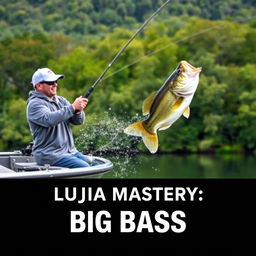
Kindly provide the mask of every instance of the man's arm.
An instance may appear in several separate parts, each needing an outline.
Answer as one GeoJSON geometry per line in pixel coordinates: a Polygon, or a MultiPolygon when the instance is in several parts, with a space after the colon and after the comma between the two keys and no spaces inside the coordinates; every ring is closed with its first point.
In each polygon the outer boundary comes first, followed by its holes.
{"type": "Polygon", "coordinates": [[[74,108],[71,104],[64,106],[60,109],[53,112],[45,105],[40,101],[33,101],[33,100],[29,102],[27,109],[27,116],[28,120],[44,127],[49,127],[54,126],[62,122],[67,120],[73,116],[75,112],[74,108]]]}

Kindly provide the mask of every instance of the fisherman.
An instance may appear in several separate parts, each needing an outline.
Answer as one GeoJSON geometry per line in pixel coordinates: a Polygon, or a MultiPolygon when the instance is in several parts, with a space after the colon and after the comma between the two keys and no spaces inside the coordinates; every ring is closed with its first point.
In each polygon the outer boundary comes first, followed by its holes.
{"type": "Polygon", "coordinates": [[[81,96],[75,99],[75,101],[71,104],[63,97],[57,95],[58,80],[65,76],[61,74],[56,74],[48,68],[40,68],[32,75],[32,84],[34,88],[34,91],[30,91],[28,100],[27,101],[27,118],[33,138],[33,154],[38,165],[43,165],[47,164],[51,165],[71,168],[86,167],[90,166],[90,158],[84,155],[76,149],[74,142],[70,124],[80,125],[84,122],[85,116],[84,110],[88,104],[88,99],[81,96]]]}

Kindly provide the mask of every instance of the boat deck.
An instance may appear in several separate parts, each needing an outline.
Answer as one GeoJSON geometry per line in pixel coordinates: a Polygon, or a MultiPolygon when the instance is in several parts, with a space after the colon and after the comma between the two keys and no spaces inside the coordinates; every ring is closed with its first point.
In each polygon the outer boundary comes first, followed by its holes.
{"type": "Polygon", "coordinates": [[[66,168],[55,166],[46,165],[42,166],[38,165],[35,161],[33,156],[24,156],[19,153],[15,152],[0,153],[0,179],[5,178],[11,178],[9,179],[18,178],[51,178],[74,177],[100,177],[106,172],[107,172],[113,168],[113,164],[109,160],[99,157],[94,157],[94,161],[98,165],[88,167],[78,168],[66,168]]]}

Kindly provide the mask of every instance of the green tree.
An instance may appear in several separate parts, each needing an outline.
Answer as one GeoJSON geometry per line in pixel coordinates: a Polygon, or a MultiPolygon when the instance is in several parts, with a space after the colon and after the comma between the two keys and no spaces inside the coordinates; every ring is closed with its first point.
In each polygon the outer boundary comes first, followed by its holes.
{"type": "Polygon", "coordinates": [[[18,98],[10,101],[6,108],[5,114],[0,117],[0,122],[3,126],[0,132],[1,143],[0,144],[2,151],[3,149],[14,150],[18,150],[25,146],[29,143],[32,139],[26,118],[26,103],[22,98],[18,98]]]}
{"type": "Polygon", "coordinates": [[[0,43],[0,68],[4,82],[14,87],[16,93],[21,96],[26,97],[31,87],[29,86],[31,81],[31,77],[36,68],[42,67],[46,66],[49,59],[53,58],[54,54],[53,55],[52,44],[45,36],[41,35],[29,36],[28,34],[23,36],[5,40],[0,43]]]}

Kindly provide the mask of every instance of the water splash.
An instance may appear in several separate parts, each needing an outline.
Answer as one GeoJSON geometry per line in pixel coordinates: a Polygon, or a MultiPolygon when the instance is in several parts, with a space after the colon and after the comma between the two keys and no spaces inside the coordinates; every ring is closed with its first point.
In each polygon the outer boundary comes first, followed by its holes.
{"type": "Polygon", "coordinates": [[[122,154],[127,155],[137,153],[136,145],[140,142],[140,138],[136,137],[131,137],[124,134],[123,129],[129,125],[130,123],[138,121],[139,119],[138,115],[137,115],[131,119],[127,120],[123,118],[117,117],[108,113],[110,112],[106,112],[100,116],[92,115],[88,117],[84,126],[82,130],[80,130],[80,134],[75,141],[76,145],[79,150],[93,155],[103,153],[122,154]]]}
{"type": "Polygon", "coordinates": [[[127,178],[136,176],[137,172],[139,171],[138,166],[140,166],[140,162],[139,158],[135,155],[128,155],[124,156],[124,155],[117,156],[118,155],[110,157],[110,160],[113,162],[114,166],[112,173],[109,173],[109,176],[106,175],[105,177],[116,178],[127,178]]]}
{"type": "Polygon", "coordinates": [[[123,131],[128,125],[141,119],[137,113],[133,118],[122,117],[118,117],[111,113],[111,108],[109,111],[104,113],[101,116],[95,115],[88,116],[85,124],[83,129],[80,131],[80,135],[75,139],[75,143],[79,151],[92,155],[103,156],[107,155],[114,164],[113,175],[114,177],[123,178],[127,177],[132,174],[136,173],[136,167],[139,163],[138,162],[139,160],[136,156],[137,152],[138,154],[137,145],[141,142],[141,138],[132,136],[127,136],[123,131]]]}

